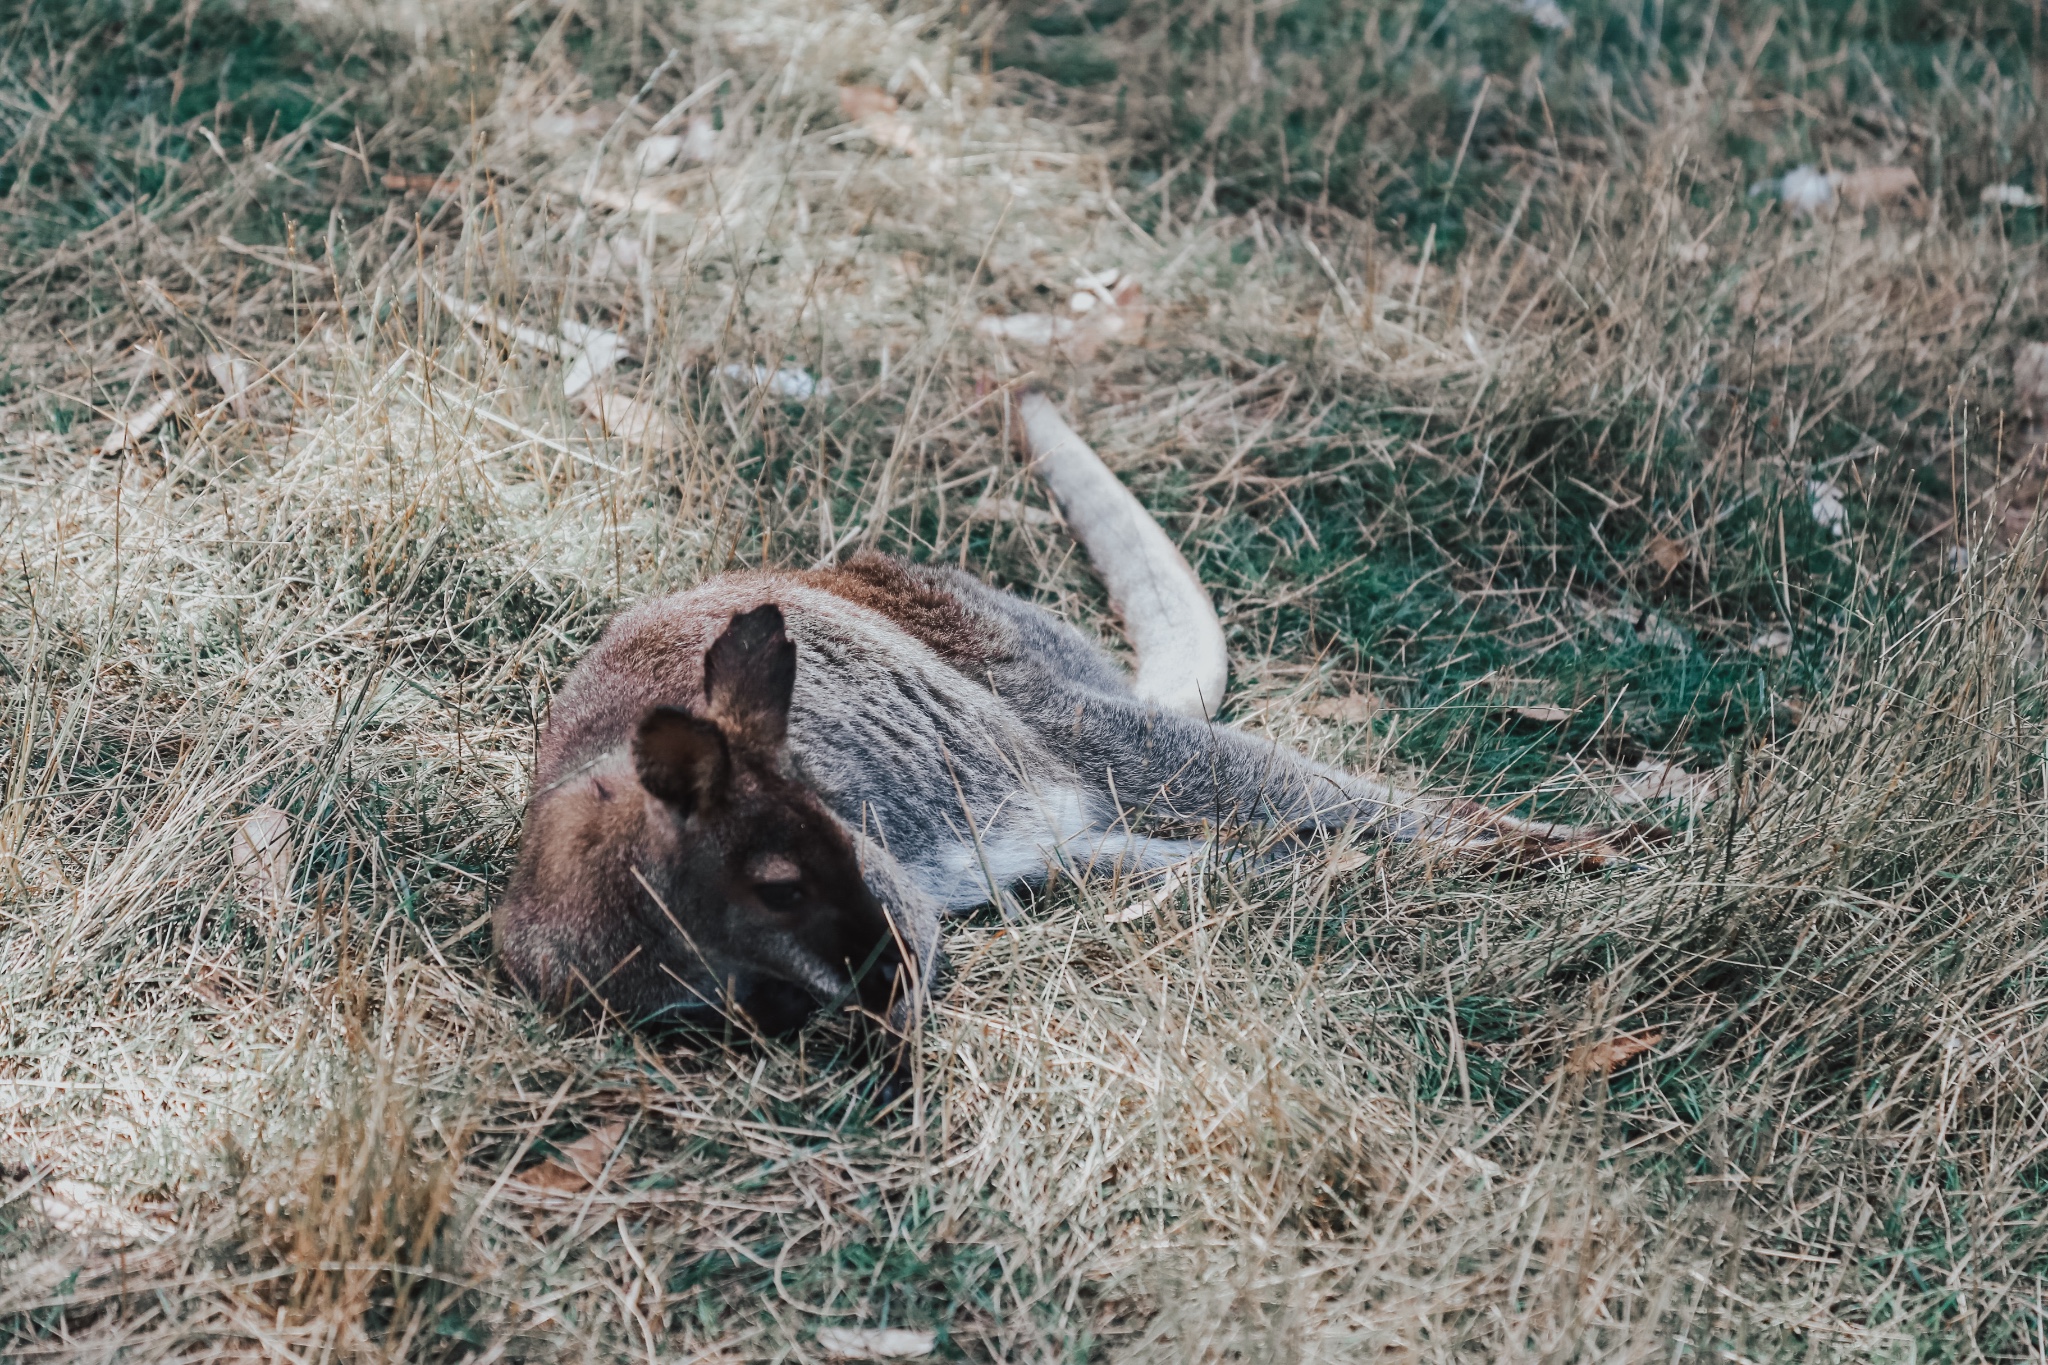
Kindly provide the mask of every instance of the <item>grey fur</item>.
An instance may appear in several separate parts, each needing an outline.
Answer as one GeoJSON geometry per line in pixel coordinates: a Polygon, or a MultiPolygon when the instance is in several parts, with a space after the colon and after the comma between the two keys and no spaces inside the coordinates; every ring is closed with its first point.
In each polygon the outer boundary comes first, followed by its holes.
{"type": "MultiPolygon", "coordinates": [[[[704,710],[704,652],[731,619],[768,601],[778,605],[798,658],[787,720],[786,771],[817,796],[853,842],[867,889],[886,913],[912,972],[926,982],[937,965],[940,916],[1001,899],[1013,885],[1043,881],[1052,869],[1145,871],[1187,858],[1230,829],[1256,824],[1303,836],[1352,826],[1400,839],[1432,837],[1462,848],[1515,840],[1555,843],[1577,832],[1522,824],[1469,805],[1432,805],[1233,729],[1142,703],[1121,668],[1082,633],[1045,611],[953,569],[870,563],[875,572],[895,575],[904,597],[939,603],[953,636],[972,645],[951,652],[888,599],[860,604],[821,588],[815,575],[732,575],[624,614],[564,687],[540,755],[538,808],[552,789],[606,764],[653,706],[704,710]]],[[[763,945],[740,961],[667,969],[701,998],[707,979],[761,974],[822,994],[832,971],[763,945]]],[[[549,909],[524,903],[499,917],[509,961],[546,937],[549,909]]],[[[605,963],[575,965],[580,980],[602,973],[605,963]]]]}

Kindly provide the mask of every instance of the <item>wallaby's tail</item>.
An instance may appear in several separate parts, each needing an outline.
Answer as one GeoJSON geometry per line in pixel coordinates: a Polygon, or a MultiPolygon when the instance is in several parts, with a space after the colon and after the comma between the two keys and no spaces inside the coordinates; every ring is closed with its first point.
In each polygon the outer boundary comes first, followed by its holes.
{"type": "Polygon", "coordinates": [[[1228,669],[1224,636],[1210,597],[1175,544],[1042,393],[1027,390],[1015,404],[1032,470],[1058,503],[1066,521],[1101,576],[1137,659],[1133,687],[1140,698],[1167,710],[1205,720],[1214,714],[1224,698],[1228,669]]]}
{"type": "Polygon", "coordinates": [[[1429,798],[1323,766],[1227,727],[1208,726],[1224,695],[1228,664],[1223,634],[1209,595],[1173,542],[1041,392],[1025,391],[1015,404],[1032,471],[1049,490],[1101,577],[1137,658],[1134,689],[1139,700],[1174,716],[1121,716],[1116,705],[1093,704],[1074,720],[1081,728],[1101,727],[1104,751],[1121,754],[1117,783],[1127,794],[1146,793],[1154,815],[1229,823],[1241,821],[1330,830],[1353,824],[1402,841],[1417,840],[1487,860],[1517,865],[1567,864],[1588,867],[1630,860],[1630,851],[1662,833],[1648,828],[1600,829],[1518,819],[1465,798],[1429,798]]]}

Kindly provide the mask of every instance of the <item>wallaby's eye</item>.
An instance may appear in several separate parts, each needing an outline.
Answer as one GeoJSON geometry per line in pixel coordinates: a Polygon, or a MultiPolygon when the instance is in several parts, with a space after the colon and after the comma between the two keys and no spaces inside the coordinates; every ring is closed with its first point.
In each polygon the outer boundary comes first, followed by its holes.
{"type": "Polygon", "coordinates": [[[755,896],[769,909],[779,911],[791,911],[800,907],[805,899],[802,883],[794,880],[757,882],[754,887],[755,896]]]}

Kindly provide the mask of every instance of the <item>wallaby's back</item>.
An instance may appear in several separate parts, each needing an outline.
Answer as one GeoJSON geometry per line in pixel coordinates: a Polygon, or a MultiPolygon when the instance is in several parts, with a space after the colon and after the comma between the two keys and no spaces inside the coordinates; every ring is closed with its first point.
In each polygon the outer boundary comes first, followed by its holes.
{"type": "MultiPolygon", "coordinates": [[[[793,990],[821,1003],[848,991],[898,1022],[936,963],[939,915],[1003,898],[1008,887],[1054,870],[1150,869],[1191,856],[1236,825],[1263,824],[1288,839],[1348,826],[1447,846],[1598,863],[1613,852],[1586,832],[1514,821],[1470,802],[1430,802],[1207,720],[1222,681],[1221,629],[1186,563],[1132,501],[1123,509],[1155,534],[1117,545],[1110,522],[1082,520],[1092,558],[1118,564],[1119,608],[1204,620],[1189,650],[1172,655],[1179,628],[1126,620],[1134,642],[1156,644],[1139,686],[1100,647],[1050,613],[961,573],[865,553],[834,569],[730,574],[620,615],[558,694],[537,757],[537,782],[519,867],[497,920],[508,969],[546,996],[584,995],[623,1012],[712,1007],[778,1015],[793,990]]],[[[1043,410],[1035,428],[1077,476],[1061,485],[1074,497],[1102,482],[1092,452],[1043,410]]]]}

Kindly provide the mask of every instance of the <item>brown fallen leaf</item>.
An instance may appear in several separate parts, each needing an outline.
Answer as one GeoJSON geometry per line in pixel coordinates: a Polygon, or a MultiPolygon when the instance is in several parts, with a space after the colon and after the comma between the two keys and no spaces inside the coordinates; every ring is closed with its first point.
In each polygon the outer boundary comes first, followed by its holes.
{"type": "Polygon", "coordinates": [[[630,353],[624,339],[614,332],[564,319],[560,330],[571,362],[563,375],[564,396],[573,398],[614,369],[619,361],[630,353]]]}
{"type": "Polygon", "coordinates": [[[1662,570],[1667,577],[1687,561],[1691,553],[1690,545],[1685,540],[1677,539],[1658,534],[1653,536],[1644,546],[1645,556],[1662,570]]]}
{"type": "Polygon", "coordinates": [[[1479,1179],[1489,1182],[1504,1175],[1504,1169],[1500,1164],[1461,1147],[1453,1146],[1452,1151],[1453,1163],[1469,1170],[1479,1179]]]}
{"type": "Polygon", "coordinates": [[[2015,355],[2012,367],[2013,385],[2021,412],[2034,417],[2048,416],[2048,343],[2032,341],[2021,344],[2015,355]]]}
{"type": "Polygon", "coordinates": [[[1317,698],[1302,707],[1303,713],[1312,717],[1354,723],[1366,723],[1385,709],[1384,702],[1374,694],[1368,691],[1354,693],[1346,696],[1317,698]]]}
{"type": "Polygon", "coordinates": [[[1056,510],[1037,507],[1014,498],[997,496],[979,498],[970,508],[967,515],[969,521],[1007,521],[1031,526],[1052,527],[1063,524],[1062,519],[1056,510]]]}
{"type": "Polygon", "coordinates": [[[1523,705],[1505,708],[1511,713],[1521,718],[1540,724],[1554,724],[1566,722],[1576,714],[1576,710],[1552,704],[1523,705]]]}
{"type": "MultiPolygon", "coordinates": [[[[604,1173],[623,1136],[625,1125],[621,1120],[593,1129],[560,1150],[557,1156],[545,1159],[517,1173],[513,1179],[529,1188],[566,1193],[574,1193],[590,1188],[604,1173]]],[[[611,1169],[615,1177],[625,1172],[626,1164],[622,1161],[611,1169]]]]}
{"type": "Polygon", "coordinates": [[[107,1249],[162,1240],[170,1229],[120,1206],[101,1186],[78,1180],[56,1179],[28,1199],[27,1204],[59,1231],[81,1241],[107,1249]]]}
{"type": "Polygon", "coordinates": [[[249,416],[248,394],[255,381],[255,367],[251,361],[221,352],[208,352],[205,357],[205,363],[210,374],[221,389],[224,397],[238,418],[245,419],[249,416]]]}
{"type": "Polygon", "coordinates": [[[1876,166],[1857,171],[1837,174],[1830,177],[1832,187],[1839,200],[1853,210],[1860,211],[1869,208],[1906,200],[1918,195],[1921,187],[1917,175],[1911,168],[1900,166],[1876,166]]]}
{"type": "Polygon", "coordinates": [[[717,133],[709,116],[700,115],[690,118],[682,134],[660,133],[644,138],[633,151],[630,161],[637,174],[644,176],[656,174],[677,162],[687,165],[712,161],[717,154],[718,144],[717,133]]]}
{"type": "Polygon", "coordinates": [[[914,157],[922,157],[923,149],[913,125],[900,114],[872,114],[860,120],[858,126],[879,146],[914,157]]]}
{"type": "Polygon", "coordinates": [[[665,215],[676,215],[685,212],[680,204],[650,189],[637,189],[629,194],[601,186],[591,186],[586,189],[579,189],[578,193],[583,202],[595,207],[605,208],[623,213],[665,215]]]}
{"type": "Polygon", "coordinates": [[[176,407],[180,396],[175,389],[166,389],[158,394],[143,408],[131,415],[117,420],[113,429],[100,445],[100,454],[104,456],[117,455],[128,449],[139,449],[164,418],[176,407]]]}
{"type": "Polygon", "coordinates": [[[1832,737],[1845,732],[1855,723],[1856,713],[1853,708],[1843,706],[1803,719],[1802,726],[1822,737],[1832,737]]]}
{"type": "Polygon", "coordinates": [[[600,278],[631,278],[639,269],[645,257],[640,240],[622,233],[608,239],[600,240],[592,250],[591,261],[591,273],[600,278]]]}
{"type": "Polygon", "coordinates": [[[382,182],[385,188],[398,192],[423,194],[430,197],[449,199],[459,198],[461,191],[460,182],[454,179],[430,174],[391,171],[384,176],[382,182]]]}
{"type": "Polygon", "coordinates": [[[1182,863],[1166,869],[1150,894],[1143,896],[1124,907],[1105,914],[1105,923],[1114,924],[1130,923],[1147,917],[1164,908],[1185,889],[1192,895],[1200,894],[1195,885],[1195,869],[1193,863],[1182,863]]]}
{"type": "Polygon", "coordinates": [[[900,112],[900,101],[886,91],[871,86],[841,86],[839,92],[842,111],[877,145],[915,157],[924,155],[914,127],[900,112]]]}
{"type": "MultiPolygon", "coordinates": [[[[180,319],[190,315],[195,301],[184,296],[174,296],[167,291],[158,279],[152,276],[144,276],[138,282],[138,292],[150,307],[170,318],[180,319]]],[[[147,352],[152,349],[140,344],[136,349],[140,352],[147,352]]],[[[158,356],[156,360],[160,362],[162,358],[158,356]]]]}
{"type": "Polygon", "coordinates": [[[1711,800],[1715,790],[1713,778],[1709,775],[1691,773],[1678,764],[1646,758],[1621,774],[1612,794],[1618,800],[1626,804],[1644,805],[1657,800],[1683,800],[1698,804],[1711,800]]]}
{"type": "Polygon", "coordinates": [[[837,90],[842,111],[848,119],[857,121],[873,114],[894,114],[900,109],[900,101],[882,88],[872,86],[844,85],[837,90]]]}
{"type": "Polygon", "coordinates": [[[590,386],[576,394],[573,401],[589,416],[596,420],[607,435],[626,442],[654,448],[664,448],[672,444],[675,438],[674,430],[658,410],[645,402],[590,386]]]}
{"type": "Polygon", "coordinates": [[[844,1359],[863,1360],[916,1358],[931,1354],[936,1344],[935,1333],[928,1331],[898,1328],[869,1328],[828,1326],[818,1329],[817,1344],[828,1353],[844,1359]]]}
{"type": "Polygon", "coordinates": [[[1076,334],[1076,323],[1073,318],[1054,314],[986,315],[976,323],[976,332],[992,338],[1013,341],[1023,345],[1042,348],[1068,340],[1076,334]]]}
{"type": "Polygon", "coordinates": [[[238,823],[232,845],[232,859],[237,882],[245,898],[275,910],[289,903],[295,858],[289,813],[267,803],[256,807],[238,823]]]}
{"type": "Polygon", "coordinates": [[[1372,860],[1371,855],[1361,848],[1353,846],[1339,849],[1333,852],[1326,861],[1326,871],[1333,877],[1356,871],[1368,865],[1372,860]]]}
{"type": "Polygon", "coordinates": [[[1036,348],[1061,347],[1076,359],[1086,360],[1109,341],[1135,340],[1144,330],[1148,317],[1140,284],[1113,269],[1081,277],[1063,312],[1042,314],[987,315],[978,320],[975,330],[983,336],[1036,348]]]}
{"type": "Polygon", "coordinates": [[[1618,1035],[1574,1048],[1568,1056],[1563,1069],[1567,1074],[1580,1077],[1610,1074],[1631,1059],[1650,1050],[1662,1040],[1661,1031],[1651,1031],[1618,1035]]]}

